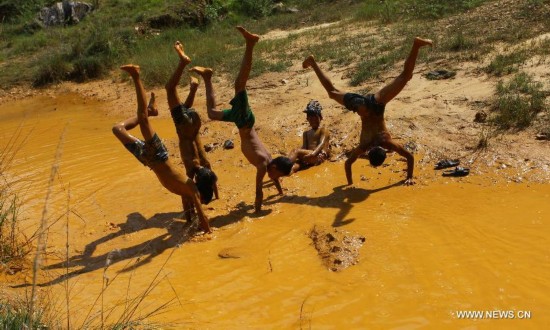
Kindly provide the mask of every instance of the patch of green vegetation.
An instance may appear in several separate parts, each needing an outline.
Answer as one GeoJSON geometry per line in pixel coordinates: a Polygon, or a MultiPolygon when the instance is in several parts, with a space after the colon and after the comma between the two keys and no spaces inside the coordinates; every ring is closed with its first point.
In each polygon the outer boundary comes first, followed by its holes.
{"type": "Polygon", "coordinates": [[[447,16],[474,8],[489,0],[453,0],[449,1],[429,0],[388,0],[384,1],[372,0],[363,1],[363,7],[357,13],[357,17],[363,16],[370,19],[378,19],[384,23],[394,22],[411,19],[430,19],[439,18],[447,16]]]}
{"type": "Polygon", "coordinates": [[[534,81],[532,77],[526,73],[520,72],[513,77],[509,82],[505,83],[501,80],[497,85],[496,91],[497,99],[494,108],[494,116],[491,121],[500,129],[523,129],[531,125],[537,114],[543,111],[548,111],[545,102],[545,94],[542,83],[534,81]]]}
{"type": "Polygon", "coordinates": [[[36,311],[30,316],[27,306],[17,306],[22,304],[16,304],[4,301],[5,302],[0,302],[0,329],[47,329],[48,327],[43,321],[44,314],[40,311],[36,311]]]}
{"type": "Polygon", "coordinates": [[[525,62],[529,57],[528,53],[525,49],[521,49],[511,53],[502,55],[498,54],[485,69],[485,72],[497,76],[501,76],[516,72],[519,70],[519,66],[525,62]]]}

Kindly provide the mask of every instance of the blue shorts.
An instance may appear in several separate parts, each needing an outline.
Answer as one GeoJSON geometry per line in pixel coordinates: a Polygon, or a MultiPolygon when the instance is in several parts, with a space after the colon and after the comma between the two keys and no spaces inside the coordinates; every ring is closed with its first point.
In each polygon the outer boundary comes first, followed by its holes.
{"type": "Polygon", "coordinates": [[[166,148],[156,133],[151,140],[147,141],[138,140],[132,143],[124,144],[124,145],[143,165],[148,166],[154,165],[156,163],[161,163],[165,162],[168,158],[168,153],[166,148]]]}

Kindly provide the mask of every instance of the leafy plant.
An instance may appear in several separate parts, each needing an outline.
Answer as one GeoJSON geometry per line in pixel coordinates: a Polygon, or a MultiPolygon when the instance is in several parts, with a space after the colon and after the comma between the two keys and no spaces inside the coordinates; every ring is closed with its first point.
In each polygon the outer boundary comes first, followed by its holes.
{"type": "Polygon", "coordinates": [[[546,110],[545,95],[542,83],[534,81],[531,76],[523,72],[517,74],[507,83],[499,81],[496,88],[497,98],[494,108],[495,114],[493,121],[499,128],[504,129],[514,128],[521,129],[528,127],[536,117],[539,112],[546,110]]]}

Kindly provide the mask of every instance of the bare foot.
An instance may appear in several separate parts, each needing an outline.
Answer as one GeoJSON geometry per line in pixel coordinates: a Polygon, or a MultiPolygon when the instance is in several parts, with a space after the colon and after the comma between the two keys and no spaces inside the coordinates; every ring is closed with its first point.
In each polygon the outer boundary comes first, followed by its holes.
{"type": "Polygon", "coordinates": [[[190,79],[190,87],[193,88],[197,88],[199,85],[199,80],[195,77],[191,76],[190,79]]]}
{"type": "Polygon", "coordinates": [[[245,38],[247,43],[252,43],[252,45],[253,45],[258,42],[259,38],[260,38],[258,35],[248,32],[245,28],[241,26],[237,26],[236,28],[243,36],[245,38]]]}
{"type": "Polygon", "coordinates": [[[139,75],[140,71],[140,67],[138,65],[128,64],[120,67],[121,70],[125,71],[131,75],[132,76],[139,75]]]}
{"type": "Polygon", "coordinates": [[[152,91],[148,106],[147,107],[148,112],[148,116],[157,116],[158,114],[158,110],[156,104],[156,100],[155,95],[152,91]]]}
{"type": "Polygon", "coordinates": [[[307,68],[311,67],[315,61],[314,57],[313,55],[309,55],[303,62],[302,65],[304,69],[307,68]]]}
{"type": "Polygon", "coordinates": [[[417,36],[414,40],[414,45],[419,47],[428,46],[426,45],[432,46],[433,43],[431,39],[425,39],[418,37],[417,36]]]}
{"type": "Polygon", "coordinates": [[[177,53],[180,58],[180,61],[184,62],[186,64],[190,63],[191,61],[190,57],[187,56],[184,51],[183,45],[180,41],[176,41],[174,45],[174,49],[175,49],[177,53]]]}
{"type": "Polygon", "coordinates": [[[210,79],[212,75],[213,72],[211,68],[207,68],[198,66],[196,66],[188,70],[191,72],[193,72],[198,74],[204,79],[210,79]]]}

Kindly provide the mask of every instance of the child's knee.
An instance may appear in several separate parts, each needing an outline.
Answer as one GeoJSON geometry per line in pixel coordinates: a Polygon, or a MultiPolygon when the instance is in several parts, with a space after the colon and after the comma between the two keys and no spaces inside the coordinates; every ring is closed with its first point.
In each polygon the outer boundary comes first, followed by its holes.
{"type": "Polygon", "coordinates": [[[122,123],[118,123],[114,125],[113,125],[112,129],[112,133],[116,136],[121,135],[124,130],[124,125],[122,123]]]}

